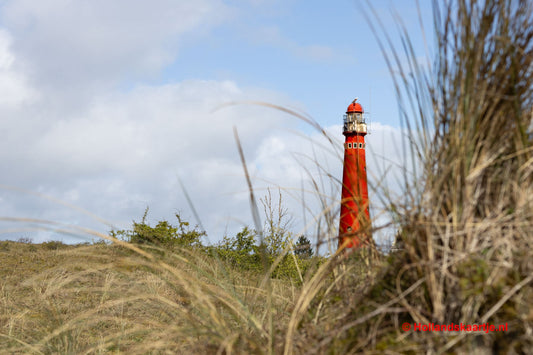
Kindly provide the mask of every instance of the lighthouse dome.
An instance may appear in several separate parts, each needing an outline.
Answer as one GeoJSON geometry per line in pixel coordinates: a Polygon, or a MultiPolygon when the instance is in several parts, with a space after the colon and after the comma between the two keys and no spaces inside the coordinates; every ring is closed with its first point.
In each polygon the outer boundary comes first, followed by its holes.
{"type": "Polygon", "coordinates": [[[359,103],[355,102],[358,100],[356,98],[348,107],[346,113],[353,113],[357,112],[359,113],[363,113],[364,111],[362,107],[359,103]]]}

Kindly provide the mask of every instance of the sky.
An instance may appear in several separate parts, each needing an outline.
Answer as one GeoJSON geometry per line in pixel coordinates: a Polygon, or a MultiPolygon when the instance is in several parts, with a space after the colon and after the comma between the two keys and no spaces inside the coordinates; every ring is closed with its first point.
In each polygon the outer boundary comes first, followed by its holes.
{"type": "MultiPolygon", "coordinates": [[[[402,130],[392,78],[360,1],[340,0],[334,2],[289,0],[46,0],[0,0],[0,170],[0,217],[40,219],[107,233],[111,228],[130,228],[133,220],[139,221],[148,206],[150,224],[166,218],[173,223],[175,212],[206,230],[210,244],[253,224],[247,187],[233,131],[237,129],[257,198],[280,191],[295,234],[314,234],[313,219],[323,210],[311,181],[320,181],[320,191],[334,209],[340,197],[340,179],[342,175],[342,117],[347,107],[356,96],[370,117],[367,156],[373,215],[383,224],[388,220],[379,213],[377,183],[397,184],[404,158],[401,150],[402,130]],[[281,106],[312,117],[331,136],[331,142],[316,129],[293,116],[265,105],[249,104],[259,101],[281,106]],[[201,220],[196,220],[186,191],[201,220]]],[[[62,234],[58,230],[38,230],[36,223],[10,223],[3,221],[0,239],[62,240],[66,242],[89,242],[93,237],[62,234]]],[[[387,32],[395,33],[391,12],[393,8],[411,33],[420,33],[416,1],[371,1],[387,32]]],[[[431,19],[431,9],[421,7],[422,19],[431,19]]]]}

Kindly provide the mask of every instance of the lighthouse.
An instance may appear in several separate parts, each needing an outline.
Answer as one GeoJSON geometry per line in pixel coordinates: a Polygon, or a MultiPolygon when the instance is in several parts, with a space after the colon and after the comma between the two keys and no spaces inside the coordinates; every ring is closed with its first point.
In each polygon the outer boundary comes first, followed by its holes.
{"type": "Polygon", "coordinates": [[[367,127],[362,106],[355,99],[348,107],[344,118],[343,135],[345,136],[344,151],[344,160],[342,186],[342,194],[340,214],[339,239],[339,249],[343,246],[348,249],[352,250],[357,248],[368,242],[370,226],[369,204],[365,152],[366,147],[365,142],[365,136],[367,133],[367,127]]]}

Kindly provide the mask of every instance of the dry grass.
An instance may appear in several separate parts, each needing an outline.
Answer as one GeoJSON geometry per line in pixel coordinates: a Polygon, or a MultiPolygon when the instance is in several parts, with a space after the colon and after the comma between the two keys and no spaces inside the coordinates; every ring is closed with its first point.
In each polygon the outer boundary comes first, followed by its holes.
{"type": "MultiPolygon", "coordinates": [[[[19,353],[94,353],[115,351],[124,353],[169,352],[203,353],[232,348],[240,352],[255,352],[266,349],[270,336],[266,331],[266,293],[252,275],[225,267],[203,253],[188,251],[165,253],[156,249],[157,262],[143,257],[127,248],[112,245],[64,246],[54,251],[41,245],[1,242],[0,260],[6,267],[2,269],[2,299],[0,315],[0,348],[2,352],[19,353]]],[[[288,281],[272,280],[271,312],[276,320],[275,328],[287,323],[298,292],[288,281]]]]}
{"type": "MultiPolygon", "coordinates": [[[[430,68],[420,67],[407,34],[403,32],[402,53],[379,34],[383,48],[390,45],[393,53],[387,57],[397,85],[398,95],[406,110],[401,117],[415,139],[410,143],[413,160],[412,169],[422,168],[416,181],[406,180],[403,200],[390,202],[389,209],[401,227],[398,234],[400,250],[370,266],[361,261],[365,257],[356,253],[349,258],[332,257],[311,274],[305,275],[302,286],[231,268],[209,255],[188,250],[142,250],[130,244],[54,247],[7,242],[0,243],[1,272],[0,351],[11,353],[305,353],[410,352],[414,353],[475,352],[529,353],[533,345],[533,150],[532,146],[533,82],[533,15],[530,1],[472,1],[452,0],[434,3],[438,55],[430,68]],[[401,323],[508,323],[509,332],[490,334],[402,332],[401,323]]],[[[336,229],[330,206],[325,201],[323,218],[326,230],[336,229]]],[[[250,183],[252,210],[257,208],[250,183]]]]}
{"type": "MultiPolygon", "coordinates": [[[[533,343],[533,251],[533,134],[531,130],[533,109],[533,15],[531,3],[526,1],[434,1],[438,55],[430,69],[420,66],[407,33],[403,31],[402,54],[384,34],[382,46],[390,45],[392,55],[387,57],[396,82],[399,97],[404,107],[403,118],[413,140],[410,146],[412,154],[420,163],[414,162],[411,169],[421,167],[422,171],[416,181],[406,181],[403,201],[393,201],[390,206],[401,227],[398,237],[402,250],[389,258],[390,266],[376,279],[372,290],[351,297],[351,303],[362,306],[350,307],[322,349],[334,348],[349,352],[373,349],[379,350],[427,352],[465,351],[508,351],[529,352],[533,343]],[[405,333],[399,329],[403,322],[446,324],[509,323],[509,332],[484,335],[463,334],[451,336],[435,333],[405,333]]],[[[351,296],[341,291],[342,297],[351,296]]]]}

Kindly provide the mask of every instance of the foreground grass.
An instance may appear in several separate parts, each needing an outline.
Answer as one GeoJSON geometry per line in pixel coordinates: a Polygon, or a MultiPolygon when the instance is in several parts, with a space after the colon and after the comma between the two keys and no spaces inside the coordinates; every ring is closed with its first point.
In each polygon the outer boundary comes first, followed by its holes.
{"type": "MultiPolygon", "coordinates": [[[[452,342],[456,351],[524,351],[532,339],[526,330],[531,321],[531,287],[523,282],[518,290],[515,286],[530,276],[525,269],[517,270],[494,288],[482,270],[473,275],[463,275],[459,281],[465,288],[455,297],[466,299],[475,297],[484,304],[498,305],[503,297],[509,296],[490,319],[492,324],[509,322],[509,331],[504,333],[448,333],[404,332],[400,326],[405,322],[434,322],[422,303],[412,304],[418,300],[427,300],[428,277],[413,281],[421,264],[404,264],[409,258],[408,251],[402,250],[369,265],[356,254],[348,258],[333,258],[307,274],[303,283],[295,283],[288,279],[265,279],[264,274],[236,269],[203,251],[146,249],[145,257],[126,246],[104,244],[86,245],[65,245],[55,242],[40,245],[5,241],[0,243],[0,353],[65,354],[120,353],[128,354],[165,353],[209,354],[222,353],[326,353],[439,352],[438,348],[452,342]],[[430,320],[413,318],[418,313],[430,320]]],[[[465,264],[463,268],[489,268],[488,264],[465,264]]],[[[479,321],[464,320],[465,324],[479,321]]]]}
{"type": "Polygon", "coordinates": [[[175,352],[199,353],[214,352],[223,347],[249,351],[264,349],[269,339],[265,321],[268,312],[275,320],[274,328],[287,324],[299,289],[289,281],[271,280],[271,300],[267,301],[267,292],[260,286],[261,278],[225,267],[211,257],[188,251],[167,253],[155,251],[158,260],[165,263],[165,268],[123,247],[103,244],[86,246],[38,245],[10,242],[0,242],[1,281],[0,322],[0,352],[41,353],[92,353],[117,351],[122,353],[175,352]],[[269,301],[271,305],[269,313],[265,308],[269,301]]]}

